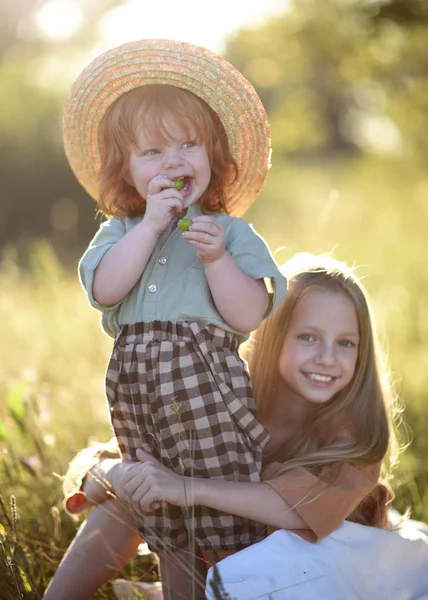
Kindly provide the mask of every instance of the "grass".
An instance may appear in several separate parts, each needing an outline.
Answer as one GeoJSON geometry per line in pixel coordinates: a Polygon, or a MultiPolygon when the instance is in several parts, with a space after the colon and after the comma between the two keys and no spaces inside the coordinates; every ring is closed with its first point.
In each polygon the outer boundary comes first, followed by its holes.
{"type": "MultiPolygon", "coordinates": [[[[72,448],[60,452],[40,407],[44,399],[38,395],[36,382],[29,383],[22,379],[21,385],[9,395],[2,422],[5,426],[1,438],[2,455],[0,467],[2,486],[0,501],[0,587],[2,600],[41,598],[46,587],[64,553],[75,534],[77,525],[83,520],[70,517],[63,510],[61,494],[61,478],[59,474],[64,472],[73,452],[72,448]]],[[[121,576],[130,579],[156,581],[158,577],[157,564],[153,555],[144,551],[144,546],[136,559],[131,562],[121,576]]],[[[93,598],[113,598],[109,586],[104,586],[93,598]]]]}
{"type": "MultiPolygon", "coordinates": [[[[62,504],[61,477],[74,454],[92,440],[105,441],[111,434],[103,393],[103,375],[111,342],[99,330],[96,316],[88,308],[74,275],[61,269],[49,247],[42,244],[34,248],[29,272],[18,271],[11,255],[6,256],[0,276],[1,286],[0,313],[7,347],[3,346],[0,370],[0,478],[1,482],[0,523],[0,587],[2,600],[41,598],[44,590],[76,532],[77,526],[82,519],[74,519],[65,513],[62,504]]],[[[122,576],[153,581],[157,576],[157,565],[152,555],[148,554],[132,561],[122,576]]],[[[114,597],[108,585],[103,587],[93,598],[105,599],[114,597]]]]}
{"type": "MultiPolygon", "coordinates": [[[[97,313],[89,308],[74,273],[60,266],[50,246],[43,242],[30,247],[24,267],[19,267],[14,248],[4,253],[0,269],[0,318],[3,342],[0,357],[0,587],[2,600],[39,599],[81,522],[65,514],[62,504],[61,477],[74,454],[93,440],[106,441],[111,434],[104,394],[104,373],[112,341],[101,332],[97,313]]],[[[410,507],[414,518],[428,521],[428,439],[425,433],[425,424],[428,413],[428,345],[428,265],[425,257],[427,205],[421,190],[428,189],[422,174],[414,173],[402,174],[381,164],[374,169],[371,163],[369,172],[361,166],[338,168],[335,172],[319,169],[306,170],[304,179],[298,170],[288,167],[274,175],[265,194],[248,217],[274,247],[287,243],[286,248],[276,255],[279,263],[298,250],[325,251],[337,246],[336,257],[363,265],[360,274],[367,275],[366,284],[374,300],[376,315],[389,341],[389,352],[395,380],[406,408],[405,416],[413,441],[402,457],[395,484],[396,494],[395,507],[401,511],[410,507]]],[[[154,581],[157,567],[152,555],[146,554],[132,561],[120,577],[154,581]]],[[[105,585],[93,598],[113,599],[111,588],[105,585]]]]}

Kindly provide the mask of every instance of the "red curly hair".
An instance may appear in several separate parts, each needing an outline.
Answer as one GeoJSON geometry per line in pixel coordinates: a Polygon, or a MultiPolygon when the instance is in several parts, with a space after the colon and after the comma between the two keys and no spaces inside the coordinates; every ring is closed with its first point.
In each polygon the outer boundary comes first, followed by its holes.
{"type": "Polygon", "coordinates": [[[195,127],[199,143],[205,144],[211,168],[211,177],[209,185],[199,201],[201,211],[205,214],[216,212],[228,213],[226,207],[228,190],[238,176],[237,164],[230,151],[227,136],[220,119],[207,103],[189,91],[170,85],[154,84],[142,86],[124,94],[109,108],[100,125],[99,138],[101,161],[98,202],[99,210],[108,217],[134,217],[144,215],[147,202],[139,194],[131,182],[129,171],[129,160],[132,149],[137,149],[136,136],[140,127],[150,134],[160,135],[162,139],[169,139],[163,123],[163,117],[168,114],[187,132],[190,123],[195,127]]]}

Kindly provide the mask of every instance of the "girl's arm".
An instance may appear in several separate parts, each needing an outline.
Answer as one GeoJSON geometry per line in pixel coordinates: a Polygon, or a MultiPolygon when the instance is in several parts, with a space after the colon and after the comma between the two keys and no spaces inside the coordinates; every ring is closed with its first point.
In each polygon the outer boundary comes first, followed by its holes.
{"type": "MultiPolygon", "coordinates": [[[[375,488],[378,484],[381,464],[377,463],[358,467],[347,463],[337,463],[330,465],[325,465],[317,475],[302,467],[296,467],[284,472],[279,472],[281,464],[277,463],[269,466],[264,472],[264,482],[276,491],[284,501],[294,507],[318,540],[325,537],[335,530],[339,525],[353,513],[375,488]]],[[[380,514],[385,512],[385,499],[379,498],[380,502],[369,502],[371,508],[367,507],[369,511],[380,514]]]]}
{"type": "Polygon", "coordinates": [[[263,483],[241,482],[231,482],[223,480],[187,478],[186,487],[193,491],[193,501],[195,505],[202,505],[259,522],[272,527],[287,529],[307,529],[307,525],[297,512],[270,487],[263,483]]]}
{"type": "MultiPolygon", "coordinates": [[[[122,493],[128,504],[141,514],[150,509],[149,503],[160,499],[179,506],[202,505],[257,521],[273,527],[296,530],[310,530],[315,539],[321,539],[335,530],[375,488],[378,482],[380,463],[358,467],[346,463],[326,465],[317,476],[300,466],[280,474],[280,464],[272,464],[264,473],[266,477],[270,471],[274,477],[260,483],[238,482],[210,479],[187,478],[174,473],[153,459],[150,455],[138,450],[137,455],[142,464],[134,464],[123,477],[124,488],[122,493]]],[[[385,499],[381,500],[378,509],[385,511],[385,499]]]]}
{"type": "Polygon", "coordinates": [[[287,529],[308,529],[307,524],[275,490],[263,483],[239,482],[211,479],[204,479],[184,477],[175,473],[163,466],[152,457],[139,449],[136,454],[142,463],[135,463],[123,476],[121,484],[116,479],[116,485],[123,485],[122,493],[128,504],[137,512],[142,515],[151,509],[152,503],[161,501],[180,506],[204,505],[222,511],[260,522],[269,526],[287,529]]]}
{"type": "Polygon", "coordinates": [[[183,477],[164,467],[148,454],[138,450],[138,454],[145,462],[134,463],[117,458],[103,458],[86,472],[80,493],[84,495],[85,502],[78,498],[81,510],[117,496],[123,504],[133,508],[139,514],[159,508],[168,503],[182,506],[203,505],[264,523],[271,526],[288,529],[307,529],[307,525],[282,497],[268,485],[261,483],[235,482],[213,479],[203,479],[183,477]]]}

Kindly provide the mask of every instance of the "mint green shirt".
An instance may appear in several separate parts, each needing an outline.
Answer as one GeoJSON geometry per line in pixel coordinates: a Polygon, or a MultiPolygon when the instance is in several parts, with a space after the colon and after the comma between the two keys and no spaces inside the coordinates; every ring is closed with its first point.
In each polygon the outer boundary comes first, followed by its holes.
{"type": "MultiPolygon", "coordinates": [[[[106,333],[114,338],[122,325],[159,320],[164,321],[195,321],[213,324],[244,339],[249,338],[248,334],[236,330],[224,321],[215,306],[205,274],[203,265],[197,258],[197,249],[181,237],[181,230],[171,224],[159,238],[143,273],[133,288],[120,302],[110,306],[102,306],[94,300],[92,289],[95,270],[106,252],[130,230],[141,221],[142,217],[117,219],[113,218],[102,223],[79,263],[80,280],[88,295],[90,304],[102,313],[101,324],[106,333]]],[[[287,281],[280,272],[265,242],[245,220],[222,214],[215,214],[225,229],[226,249],[244,273],[255,279],[267,278],[271,281],[270,290],[271,300],[266,317],[287,295],[287,281]]],[[[189,206],[187,216],[191,218],[202,213],[196,204],[189,206]]]]}

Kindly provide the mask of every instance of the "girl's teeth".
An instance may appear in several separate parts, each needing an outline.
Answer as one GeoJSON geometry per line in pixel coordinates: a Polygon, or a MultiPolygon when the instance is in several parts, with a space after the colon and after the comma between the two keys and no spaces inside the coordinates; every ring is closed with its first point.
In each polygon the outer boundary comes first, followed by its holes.
{"type": "Polygon", "coordinates": [[[326,382],[330,382],[333,378],[330,376],[325,376],[317,374],[307,374],[308,378],[315,381],[326,382]]]}

